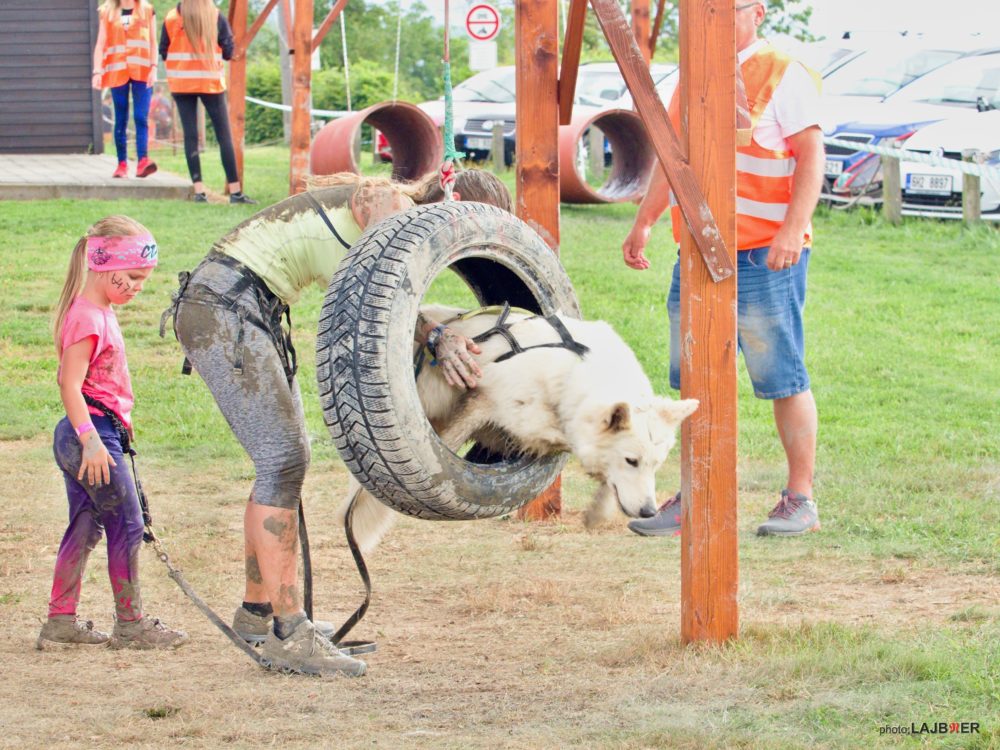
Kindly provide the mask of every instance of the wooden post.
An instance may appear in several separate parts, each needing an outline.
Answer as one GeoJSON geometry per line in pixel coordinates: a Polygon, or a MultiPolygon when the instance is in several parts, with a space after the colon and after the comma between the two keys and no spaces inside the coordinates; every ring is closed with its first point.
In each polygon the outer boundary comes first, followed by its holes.
{"type": "Polygon", "coordinates": [[[901,180],[900,159],[896,156],[888,156],[882,155],[881,159],[883,198],[883,212],[886,220],[893,225],[899,225],[902,220],[902,201],[901,180]]]}
{"type": "Polygon", "coordinates": [[[241,189],[246,189],[244,177],[244,155],[246,120],[246,47],[249,43],[247,28],[249,0],[231,0],[229,11],[229,21],[233,30],[235,45],[239,53],[230,61],[229,72],[228,98],[230,123],[232,134],[237,168],[241,189]]]}
{"type": "Polygon", "coordinates": [[[309,167],[309,153],[311,138],[310,124],[311,120],[310,109],[311,68],[313,14],[313,0],[294,0],[294,15],[290,48],[293,64],[292,133],[291,144],[289,186],[290,194],[296,194],[304,189],[309,167]]]}
{"type": "Polygon", "coordinates": [[[560,110],[560,125],[567,125],[571,122],[574,97],[586,17],[587,0],[572,0],[567,18],[563,46],[562,60],[559,72],[558,93],[558,98],[560,110]]]}
{"type": "Polygon", "coordinates": [[[491,153],[491,159],[493,164],[493,168],[496,173],[501,173],[506,170],[505,153],[504,127],[502,122],[495,122],[492,130],[491,153]]]}
{"type": "MultiPolygon", "coordinates": [[[[527,223],[558,253],[559,241],[559,178],[558,135],[559,115],[558,98],[558,0],[515,0],[516,131],[517,135],[516,182],[516,214],[527,223]]],[[[549,489],[518,512],[518,518],[535,520],[558,516],[561,511],[561,483],[558,479],[549,489]]]]}
{"type": "Polygon", "coordinates": [[[602,178],[605,166],[604,143],[604,135],[593,123],[588,130],[588,152],[590,177],[602,178]]]}
{"type": "Polygon", "coordinates": [[[649,0],[631,0],[631,9],[632,29],[638,46],[647,65],[651,60],[650,31],[650,4],[649,0]]]}
{"type": "MultiPolygon", "coordinates": [[[[963,185],[962,194],[963,220],[966,226],[973,226],[981,221],[981,178],[977,175],[963,173],[962,181],[963,185]]],[[[974,149],[967,149],[962,152],[963,162],[979,165],[983,163],[982,153],[974,149]]]]}
{"type": "MultiPolygon", "coordinates": [[[[737,501],[736,274],[714,284],[686,224],[681,231],[681,396],[700,400],[700,407],[682,426],[681,638],[684,642],[703,641],[721,642],[738,636],[738,568],[737,501]]],[[[726,246],[736,249],[735,81],[737,70],[733,0],[680,0],[681,99],[682,121],[687,123],[686,134],[688,160],[697,177],[726,246]]]]}
{"type": "Polygon", "coordinates": [[[665,0],[658,0],[657,9],[652,29],[650,33],[649,42],[649,48],[650,60],[653,57],[662,25],[665,8],[665,0]]]}

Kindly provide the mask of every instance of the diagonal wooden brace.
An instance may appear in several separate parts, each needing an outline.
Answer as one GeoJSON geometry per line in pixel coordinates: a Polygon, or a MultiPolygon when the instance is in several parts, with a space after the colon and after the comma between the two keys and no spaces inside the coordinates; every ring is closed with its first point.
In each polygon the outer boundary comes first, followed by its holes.
{"type": "Polygon", "coordinates": [[[735,272],[733,260],[726,247],[715,220],[668,117],[666,110],[656,91],[647,66],[624,15],[616,0],[590,0],[596,16],[633,98],[634,105],[645,126],[684,218],[713,281],[718,282],[731,277],[735,272]]]}
{"type": "Polygon", "coordinates": [[[558,94],[560,125],[569,125],[572,119],[573,103],[580,59],[587,6],[587,0],[571,0],[566,22],[566,27],[564,35],[562,60],[559,71],[558,94]]]}
{"type": "MultiPolygon", "coordinates": [[[[265,7],[259,14],[250,28],[237,42],[237,46],[232,59],[237,61],[244,58],[248,48],[271,12],[279,0],[270,0],[265,7]]],[[[231,17],[229,18],[231,26],[233,22],[234,9],[236,2],[231,5],[230,11],[231,17]]]]}
{"type": "Polygon", "coordinates": [[[347,0],[338,0],[333,6],[312,39],[312,44],[311,51],[314,52],[318,49],[322,41],[332,25],[337,20],[347,3],[347,0]]]}

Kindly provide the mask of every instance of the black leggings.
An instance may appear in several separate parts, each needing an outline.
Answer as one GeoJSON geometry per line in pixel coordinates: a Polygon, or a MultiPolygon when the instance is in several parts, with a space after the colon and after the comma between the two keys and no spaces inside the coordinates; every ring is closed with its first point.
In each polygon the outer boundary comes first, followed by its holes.
{"type": "Polygon", "coordinates": [[[239,181],[234,148],[229,122],[225,93],[210,94],[202,93],[177,93],[172,95],[176,103],[184,135],[184,150],[192,182],[201,182],[202,178],[198,148],[197,102],[200,98],[212,123],[220,148],[222,162],[226,176],[227,183],[234,183],[239,181]]]}

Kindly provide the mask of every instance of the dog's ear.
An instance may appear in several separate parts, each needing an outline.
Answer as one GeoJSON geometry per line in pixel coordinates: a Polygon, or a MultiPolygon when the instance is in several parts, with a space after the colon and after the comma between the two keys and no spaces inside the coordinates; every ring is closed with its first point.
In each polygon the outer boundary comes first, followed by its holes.
{"type": "Polygon", "coordinates": [[[628,403],[624,402],[619,402],[612,407],[605,417],[605,422],[607,431],[614,433],[629,429],[631,425],[631,411],[628,403]]]}
{"type": "Polygon", "coordinates": [[[695,399],[674,400],[666,398],[658,398],[657,411],[664,420],[670,424],[677,425],[681,423],[684,419],[696,411],[699,405],[699,401],[695,399]]]}

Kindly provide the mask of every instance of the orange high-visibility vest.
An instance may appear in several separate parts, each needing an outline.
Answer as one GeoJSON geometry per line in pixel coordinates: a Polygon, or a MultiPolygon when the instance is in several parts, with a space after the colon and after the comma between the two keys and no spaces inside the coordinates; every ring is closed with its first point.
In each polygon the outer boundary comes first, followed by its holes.
{"type": "MultiPolygon", "coordinates": [[[[791,197],[796,160],[790,151],[766,149],[752,138],[748,146],[737,146],[736,169],[737,249],[741,251],[769,246],[784,221],[791,197]]],[[[755,129],[774,92],[793,59],[768,45],[746,60],[741,67],[750,109],[751,128],[755,129]]],[[[680,243],[680,229],[683,217],[671,194],[671,215],[674,240],[680,243]]],[[[679,87],[674,93],[669,109],[669,117],[676,131],[680,133],[679,87]]],[[[811,246],[812,227],[810,223],[803,238],[803,247],[811,246]]]]}
{"type": "Polygon", "coordinates": [[[105,46],[102,64],[102,87],[116,87],[126,84],[130,79],[143,82],[148,82],[155,58],[155,52],[151,47],[150,22],[153,11],[153,7],[146,2],[135,2],[128,29],[123,26],[119,14],[115,13],[102,14],[101,22],[105,31],[105,46]]]}
{"type": "Polygon", "coordinates": [[[225,92],[224,68],[221,48],[216,41],[211,51],[206,55],[198,52],[184,32],[182,17],[175,6],[166,16],[164,24],[169,40],[168,52],[165,63],[168,85],[171,93],[200,93],[213,94],[225,92]]]}

